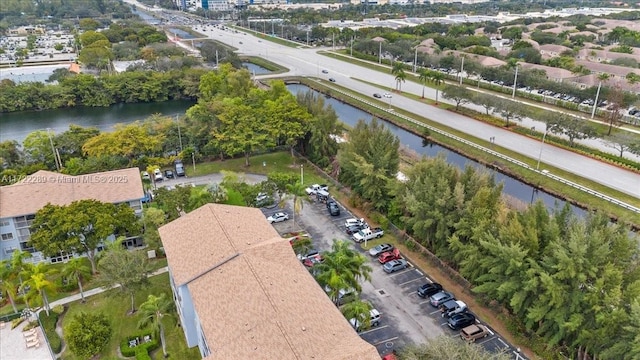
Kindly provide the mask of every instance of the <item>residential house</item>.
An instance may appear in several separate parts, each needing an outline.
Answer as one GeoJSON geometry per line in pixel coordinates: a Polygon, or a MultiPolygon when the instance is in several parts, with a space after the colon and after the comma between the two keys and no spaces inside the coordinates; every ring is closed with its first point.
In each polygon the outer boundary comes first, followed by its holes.
{"type": "MultiPolygon", "coordinates": [[[[611,88],[616,87],[623,91],[633,92],[640,93],[640,84],[632,84],[625,80],[627,79],[613,78],[602,80],[602,87],[603,86],[611,88]]],[[[569,79],[567,81],[573,84],[581,89],[585,89],[591,87],[596,87],[600,84],[601,80],[598,78],[599,74],[590,74],[569,79]]]]}
{"type": "Polygon", "coordinates": [[[464,57],[469,60],[473,61],[479,64],[484,67],[496,67],[503,66],[507,64],[505,61],[492,57],[483,55],[479,55],[471,53],[467,53],[459,51],[449,51],[445,54],[452,55],[456,57],[464,57]]]}
{"type": "MultiPolygon", "coordinates": [[[[142,210],[141,200],[144,196],[142,181],[138,167],[119,170],[75,176],[68,175],[42,170],[28,176],[14,184],[0,187],[0,260],[10,258],[15,250],[29,251],[32,255],[30,261],[34,262],[49,261],[53,263],[63,261],[73,256],[72,254],[50,258],[46,258],[28,243],[30,236],[30,227],[35,217],[36,212],[48,204],[64,206],[78,200],[93,199],[103,202],[118,204],[125,203],[134,209],[137,214],[141,214],[142,210]]],[[[129,246],[141,246],[141,238],[130,238],[124,243],[129,246]]]]}
{"type": "Polygon", "coordinates": [[[161,227],[159,232],[167,256],[171,288],[188,347],[198,346],[202,357],[207,360],[222,360],[269,359],[380,360],[376,348],[362,340],[297,257],[288,240],[280,237],[259,209],[219,204],[207,204],[161,227]]]}
{"type": "Polygon", "coordinates": [[[541,55],[543,59],[547,59],[551,58],[558,57],[563,53],[566,51],[571,51],[571,49],[567,47],[561,45],[549,44],[543,44],[545,45],[540,45],[539,50],[541,55]]]}
{"type": "Polygon", "coordinates": [[[618,59],[625,58],[629,58],[634,60],[640,63],[640,55],[615,52],[604,50],[589,49],[585,48],[580,50],[576,56],[577,60],[584,60],[592,62],[609,62],[618,59]]]}
{"type": "Polygon", "coordinates": [[[582,66],[590,71],[594,74],[606,74],[610,75],[613,79],[625,79],[627,75],[632,72],[640,75],[640,69],[626,67],[607,64],[582,60],[577,60],[575,63],[576,66],[582,66]]]}
{"type": "Polygon", "coordinates": [[[565,79],[570,78],[576,76],[570,71],[565,69],[553,67],[542,65],[534,64],[523,62],[519,62],[520,66],[524,69],[534,69],[541,70],[545,71],[547,79],[553,81],[557,82],[561,82],[565,79]]]}

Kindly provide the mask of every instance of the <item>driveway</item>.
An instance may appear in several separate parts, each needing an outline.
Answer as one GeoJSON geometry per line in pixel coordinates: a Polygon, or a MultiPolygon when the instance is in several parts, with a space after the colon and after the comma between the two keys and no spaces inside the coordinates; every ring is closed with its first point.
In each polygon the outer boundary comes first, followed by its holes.
{"type": "MultiPolygon", "coordinates": [[[[430,305],[428,301],[417,296],[417,287],[431,281],[427,275],[410,263],[408,268],[391,274],[385,273],[376,258],[370,256],[367,251],[370,246],[365,249],[363,244],[354,244],[344,230],[345,219],[356,217],[339,204],[341,211],[339,216],[330,216],[324,203],[309,202],[305,204],[300,214],[293,221],[293,213],[290,207],[283,209],[276,207],[262,210],[266,217],[276,212],[283,211],[289,214],[290,220],[274,224],[274,228],[281,234],[304,230],[310,234],[315,248],[320,251],[328,251],[335,240],[347,240],[369,260],[368,265],[372,268],[371,281],[362,283],[361,298],[369,301],[381,314],[380,325],[360,333],[361,337],[376,347],[381,355],[386,354],[407,344],[420,344],[441,335],[459,337],[459,332],[450,330],[438,310],[430,305]]],[[[514,359],[523,359],[499,336],[492,330],[492,334],[476,342],[490,351],[497,352],[504,350],[514,354],[514,359]]]]}

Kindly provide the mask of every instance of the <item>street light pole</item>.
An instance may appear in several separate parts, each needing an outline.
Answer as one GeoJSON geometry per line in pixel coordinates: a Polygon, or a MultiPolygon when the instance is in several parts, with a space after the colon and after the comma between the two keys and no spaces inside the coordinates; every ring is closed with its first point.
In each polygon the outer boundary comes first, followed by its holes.
{"type": "Polygon", "coordinates": [[[601,88],[602,82],[603,81],[600,81],[598,86],[596,95],[594,103],[592,110],[591,116],[592,120],[594,118],[598,103],[598,100],[601,88]]]}
{"type": "Polygon", "coordinates": [[[300,165],[301,177],[301,184],[304,184],[304,175],[303,164],[300,165]]]}
{"type": "Polygon", "coordinates": [[[538,159],[537,163],[536,170],[539,170],[543,148],[544,143],[546,136],[546,135],[548,131],[546,128],[545,130],[542,141],[541,145],[538,159]]]}
{"type": "Polygon", "coordinates": [[[462,76],[464,69],[464,61],[465,57],[463,56],[461,59],[461,63],[460,76],[460,80],[459,85],[461,86],[463,82],[463,80],[462,76]]]}
{"type": "Polygon", "coordinates": [[[518,66],[516,63],[515,70],[515,74],[513,87],[512,98],[515,98],[517,82],[518,70],[518,66]]]}
{"type": "Polygon", "coordinates": [[[354,40],[352,35],[350,46],[350,56],[353,57],[353,42],[354,40]]]}
{"type": "Polygon", "coordinates": [[[181,135],[181,130],[179,121],[179,117],[180,116],[176,115],[176,119],[178,130],[179,140],[180,150],[182,153],[183,149],[183,145],[181,135]]]}
{"type": "Polygon", "coordinates": [[[381,64],[381,48],[382,42],[379,42],[379,64],[381,64]]]}
{"type": "Polygon", "coordinates": [[[417,69],[417,45],[415,49],[414,57],[413,72],[415,73],[417,69]]]}

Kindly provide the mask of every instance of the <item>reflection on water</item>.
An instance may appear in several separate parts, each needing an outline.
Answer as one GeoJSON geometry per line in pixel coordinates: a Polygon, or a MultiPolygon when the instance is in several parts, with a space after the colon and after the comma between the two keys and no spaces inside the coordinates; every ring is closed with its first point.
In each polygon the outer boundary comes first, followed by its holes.
{"type": "MultiPolygon", "coordinates": [[[[439,145],[430,142],[389,122],[383,121],[386,127],[399,138],[402,145],[421,155],[433,157],[439,154],[444,154],[447,161],[452,164],[461,169],[468,165],[481,169],[492,172],[497,182],[503,182],[503,193],[507,194],[525,203],[532,203],[540,198],[544,202],[548,209],[564,206],[567,202],[552,195],[537,189],[518,180],[496,171],[439,145]]],[[[330,97],[325,97],[325,103],[332,106],[335,110],[340,121],[352,127],[361,119],[370,122],[373,116],[359,109],[330,97]]],[[[304,85],[298,84],[291,84],[286,87],[293,93],[312,91],[317,94],[322,95],[304,85]]],[[[571,205],[572,209],[576,215],[583,216],[585,211],[575,206],[571,205]]]]}
{"type": "Polygon", "coordinates": [[[263,75],[272,73],[273,72],[261,66],[248,62],[243,62],[242,65],[243,67],[248,69],[250,73],[254,74],[255,75],[263,75]]]}

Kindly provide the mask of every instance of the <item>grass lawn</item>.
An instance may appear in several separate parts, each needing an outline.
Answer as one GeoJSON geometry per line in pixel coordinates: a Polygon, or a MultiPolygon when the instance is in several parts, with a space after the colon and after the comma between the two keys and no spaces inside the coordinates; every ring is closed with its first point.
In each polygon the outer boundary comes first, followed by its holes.
{"type": "Polygon", "coordinates": [[[239,173],[249,173],[263,175],[267,175],[273,172],[277,172],[294,174],[299,176],[301,172],[300,164],[304,164],[304,184],[308,185],[316,183],[324,183],[327,181],[323,177],[315,172],[311,166],[299,159],[295,159],[295,166],[293,159],[288,151],[277,152],[257,155],[250,158],[250,166],[246,168],[244,157],[221,161],[219,160],[210,162],[198,163],[194,172],[192,166],[187,169],[187,176],[200,176],[219,172],[223,170],[239,173]]]}
{"type": "MultiPolygon", "coordinates": [[[[137,324],[140,319],[139,314],[126,315],[130,308],[129,298],[116,289],[88,298],[85,304],[78,302],[70,303],[62,321],[63,328],[76,314],[83,312],[102,313],[106,315],[112,326],[113,334],[108,345],[100,355],[100,359],[120,359],[118,348],[122,339],[129,335],[140,333],[137,324]]],[[[172,359],[201,359],[200,354],[197,347],[187,349],[185,339],[181,328],[176,326],[177,317],[173,319],[167,318],[165,324],[165,331],[167,343],[167,351],[172,359]]],[[[149,294],[158,295],[165,293],[168,300],[172,298],[169,282],[169,275],[165,273],[151,278],[149,287],[139,292],[136,296],[136,307],[143,303],[149,294]]],[[[62,355],[63,360],[81,360],[68,349],[62,355]]],[[[155,359],[162,359],[162,351],[160,347],[152,354],[155,359]]]]}
{"type": "MultiPolygon", "coordinates": [[[[66,297],[75,294],[79,293],[76,281],[72,281],[67,289],[58,287],[58,291],[54,293],[48,293],[49,302],[52,302],[66,297]]],[[[46,266],[49,268],[54,269],[56,273],[51,276],[50,280],[56,284],[61,284],[61,272],[65,265],[64,263],[59,263],[57,264],[50,264],[46,266]]],[[[168,266],[166,258],[158,258],[150,261],[152,271],[168,266]]],[[[83,290],[86,291],[98,287],[95,281],[91,277],[83,282],[83,290]]],[[[0,315],[13,314],[14,312],[11,305],[7,300],[7,303],[0,307],[0,315]]],[[[19,297],[16,301],[16,304],[19,311],[26,307],[19,297]]],[[[31,303],[32,306],[40,306],[40,298],[36,297],[31,303]]],[[[83,258],[86,266],[90,269],[90,263],[88,259],[83,258]]]]}

